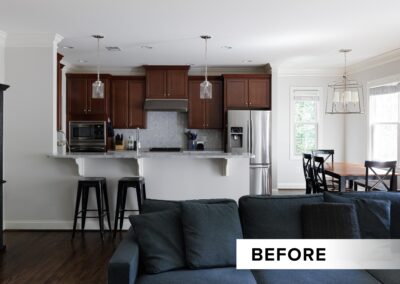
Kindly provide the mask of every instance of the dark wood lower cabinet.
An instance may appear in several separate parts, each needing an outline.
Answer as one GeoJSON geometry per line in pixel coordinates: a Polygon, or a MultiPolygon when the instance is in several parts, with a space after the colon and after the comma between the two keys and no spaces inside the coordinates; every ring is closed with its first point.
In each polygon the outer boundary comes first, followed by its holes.
{"type": "Polygon", "coordinates": [[[111,111],[112,115],[111,119],[114,128],[146,128],[145,110],[144,112],[143,107],[145,96],[145,82],[144,77],[118,77],[114,76],[112,80],[111,85],[112,110],[111,111]]]}
{"type": "Polygon", "coordinates": [[[222,88],[223,84],[222,80],[218,77],[212,78],[209,79],[213,87],[212,99],[208,100],[200,99],[200,84],[204,79],[196,76],[189,79],[189,100],[188,123],[188,127],[194,129],[223,129],[223,95],[222,88]]]}

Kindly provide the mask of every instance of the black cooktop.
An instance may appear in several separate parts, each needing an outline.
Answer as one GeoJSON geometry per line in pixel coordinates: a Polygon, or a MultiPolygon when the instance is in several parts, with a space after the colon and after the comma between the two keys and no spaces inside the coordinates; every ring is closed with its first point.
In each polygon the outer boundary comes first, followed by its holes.
{"type": "Polygon", "coordinates": [[[148,151],[153,152],[180,152],[181,150],[181,148],[175,147],[153,147],[148,149],[150,150],[148,151]]]}

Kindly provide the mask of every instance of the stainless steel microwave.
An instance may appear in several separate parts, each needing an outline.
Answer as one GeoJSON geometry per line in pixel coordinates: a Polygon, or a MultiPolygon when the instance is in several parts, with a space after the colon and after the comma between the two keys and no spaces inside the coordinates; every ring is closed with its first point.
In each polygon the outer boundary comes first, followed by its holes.
{"type": "Polygon", "coordinates": [[[106,121],[70,121],[69,126],[69,144],[71,152],[105,152],[107,148],[106,145],[106,137],[107,133],[106,128],[106,121]]]}

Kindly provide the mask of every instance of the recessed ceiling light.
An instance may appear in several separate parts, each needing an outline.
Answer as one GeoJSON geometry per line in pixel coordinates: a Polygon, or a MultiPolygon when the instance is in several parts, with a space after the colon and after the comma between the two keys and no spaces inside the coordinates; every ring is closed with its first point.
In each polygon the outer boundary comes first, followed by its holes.
{"type": "Polygon", "coordinates": [[[63,49],[74,49],[74,47],[72,46],[62,46],[63,49]]]}
{"type": "Polygon", "coordinates": [[[107,46],[105,47],[108,51],[112,52],[121,51],[121,49],[117,46],[107,46]]]}
{"type": "Polygon", "coordinates": [[[228,50],[232,49],[232,46],[224,45],[225,46],[222,46],[220,47],[228,50]]]}
{"type": "Polygon", "coordinates": [[[79,59],[78,62],[81,63],[87,63],[88,61],[83,59],[79,59]]]}
{"type": "Polygon", "coordinates": [[[252,63],[252,60],[250,59],[246,59],[241,61],[243,62],[241,63],[252,63]]]}
{"type": "Polygon", "coordinates": [[[140,46],[140,48],[145,49],[150,49],[148,50],[153,49],[153,47],[148,45],[144,45],[140,46]]]}

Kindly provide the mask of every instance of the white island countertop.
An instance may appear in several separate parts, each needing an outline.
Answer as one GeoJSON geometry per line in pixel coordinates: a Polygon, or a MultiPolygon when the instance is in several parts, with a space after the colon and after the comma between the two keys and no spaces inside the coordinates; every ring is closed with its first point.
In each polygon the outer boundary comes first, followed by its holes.
{"type": "Polygon", "coordinates": [[[222,151],[191,151],[169,152],[152,152],[144,150],[139,152],[139,155],[137,155],[136,151],[123,150],[121,151],[110,151],[103,153],[84,152],[66,153],[58,153],[50,154],[49,157],[58,158],[68,158],[72,159],[87,158],[96,158],[113,159],[118,158],[125,159],[123,158],[130,159],[155,158],[197,158],[220,159],[245,158],[252,158],[254,155],[248,153],[238,154],[226,153],[222,151]]]}
{"type": "Polygon", "coordinates": [[[49,154],[48,157],[59,159],[74,159],[78,167],[79,176],[85,176],[85,160],[98,159],[132,159],[136,165],[137,170],[134,174],[142,176],[144,173],[144,160],[163,159],[190,159],[194,160],[199,159],[207,159],[216,160],[221,166],[221,173],[224,177],[229,175],[229,168],[230,160],[249,159],[255,156],[254,155],[247,153],[240,154],[226,153],[222,151],[191,151],[169,152],[151,152],[144,149],[137,154],[136,151],[123,150],[119,151],[110,151],[103,153],[84,152],[64,153],[57,153],[49,154]]]}

